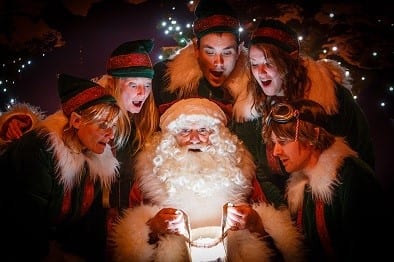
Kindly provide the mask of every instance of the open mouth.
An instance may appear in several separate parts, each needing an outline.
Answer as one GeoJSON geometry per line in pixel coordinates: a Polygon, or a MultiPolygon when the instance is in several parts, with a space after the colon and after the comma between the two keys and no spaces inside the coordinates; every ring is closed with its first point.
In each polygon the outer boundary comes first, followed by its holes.
{"type": "Polygon", "coordinates": [[[188,151],[193,152],[202,152],[201,149],[199,149],[189,148],[188,151]]]}
{"type": "Polygon", "coordinates": [[[218,78],[222,76],[223,74],[223,72],[221,71],[211,71],[211,73],[213,76],[218,78]]]}
{"type": "Polygon", "coordinates": [[[143,102],[141,101],[133,101],[132,104],[137,107],[141,107],[143,102]]]}
{"type": "Polygon", "coordinates": [[[269,86],[272,82],[272,80],[267,80],[265,81],[261,81],[262,85],[265,86],[269,86]]]}

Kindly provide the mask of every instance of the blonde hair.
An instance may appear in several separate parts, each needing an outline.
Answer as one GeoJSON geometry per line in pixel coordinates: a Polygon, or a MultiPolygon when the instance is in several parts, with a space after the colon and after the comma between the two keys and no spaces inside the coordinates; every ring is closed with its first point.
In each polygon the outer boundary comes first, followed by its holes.
{"type": "MultiPolygon", "coordinates": [[[[112,77],[112,81],[108,81],[104,87],[109,89],[112,94],[118,102],[124,113],[129,116],[129,124],[134,130],[134,136],[131,141],[135,150],[133,153],[135,153],[141,149],[147,137],[151,136],[158,128],[159,119],[159,115],[158,110],[155,104],[152,91],[149,95],[143,105],[139,113],[131,113],[126,110],[121,98],[121,93],[118,82],[122,78],[116,77],[112,77]]],[[[107,76],[110,78],[112,76],[107,76]]]]}
{"type": "MultiPolygon", "coordinates": [[[[118,148],[122,147],[126,143],[128,138],[130,134],[130,125],[128,117],[123,112],[119,106],[115,104],[100,103],[87,108],[83,110],[77,112],[82,118],[83,123],[87,124],[99,121],[104,115],[108,119],[114,124],[116,123],[116,125],[113,142],[113,147],[118,148]]],[[[63,136],[65,143],[71,148],[80,151],[82,145],[80,145],[79,139],[76,139],[76,134],[75,129],[69,126],[64,129],[63,136]]]]}

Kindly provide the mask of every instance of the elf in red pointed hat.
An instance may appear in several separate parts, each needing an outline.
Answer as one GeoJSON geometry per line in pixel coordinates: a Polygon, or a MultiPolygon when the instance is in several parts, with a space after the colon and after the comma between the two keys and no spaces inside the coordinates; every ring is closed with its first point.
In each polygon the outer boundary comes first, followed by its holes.
{"type": "Polygon", "coordinates": [[[97,237],[99,233],[91,229],[101,229],[95,227],[95,218],[90,216],[97,207],[101,207],[103,189],[108,189],[116,177],[119,164],[111,149],[123,146],[128,137],[127,118],[117,104],[115,99],[106,89],[94,82],[62,73],[58,78],[58,90],[61,103],[61,110],[45,118],[19,139],[10,144],[0,158],[0,163],[4,185],[14,185],[3,187],[1,195],[1,208],[4,212],[1,217],[1,221],[4,226],[2,233],[7,240],[1,247],[2,258],[6,261],[63,261],[66,257],[91,261],[97,261],[96,259],[104,254],[104,245],[97,237]]]}

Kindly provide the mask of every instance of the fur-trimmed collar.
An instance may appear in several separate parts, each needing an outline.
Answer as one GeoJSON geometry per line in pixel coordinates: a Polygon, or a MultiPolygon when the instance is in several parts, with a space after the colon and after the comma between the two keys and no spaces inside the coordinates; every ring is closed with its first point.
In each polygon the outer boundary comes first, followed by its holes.
{"type": "Polygon", "coordinates": [[[6,138],[2,136],[3,134],[3,126],[11,117],[19,115],[22,115],[30,118],[31,122],[31,126],[29,129],[25,130],[25,132],[30,131],[38,122],[44,118],[44,112],[41,111],[40,108],[31,105],[26,103],[19,103],[14,105],[8,110],[8,111],[3,114],[0,114],[0,128],[2,135],[0,135],[0,146],[5,145],[11,141],[7,140],[6,138]]]}
{"type": "Polygon", "coordinates": [[[338,102],[336,96],[336,86],[337,84],[341,85],[350,90],[351,90],[351,83],[350,85],[351,78],[345,75],[345,69],[336,62],[332,60],[325,59],[316,61],[308,57],[303,57],[302,59],[304,64],[307,69],[307,73],[309,78],[311,82],[311,88],[309,94],[304,97],[315,101],[322,105],[328,114],[331,115],[338,113],[339,108],[338,102]]]}
{"type": "Polygon", "coordinates": [[[89,151],[84,153],[75,152],[64,144],[62,137],[63,129],[68,120],[61,110],[49,116],[37,125],[37,130],[40,135],[48,137],[49,145],[48,150],[53,150],[56,158],[56,172],[58,175],[59,181],[64,185],[66,189],[70,189],[79,183],[83,174],[84,165],[87,164],[89,170],[89,174],[93,181],[99,180],[102,187],[108,188],[115,178],[118,172],[119,163],[113,154],[109,145],[106,146],[105,151],[101,154],[96,154],[89,151]]]}
{"type": "Polygon", "coordinates": [[[336,140],[332,146],[323,152],[321,154],[315,167],[314,167],[306,172],[293,172],[288,180],[286,191],[287,199],[291,213],[295,214],[302,205],[305,185],[309,185],[314,199],[319,199],[326,203],[331,203],[334,187],[339,183],[338,178],[338,171],[343,164],[345,159],[348,157],[356,157],[357,153],[348,146],[343,138],[337,136],[336,140]]]}
{"type": "MultiPolygon", "coordinates": [[[[178,51],[177,54],[170,58],[168,65],[168,70],[165,77],[169,79],[168,91],[171,93],[178,93],[180,97],[189,97],[198,88],[199,82],[203,75],[194,53],[193,43],[191,41],[187,46],[178,51]]],[[[234,99],[233,110],[233,117],[238,121],[242,121],[246,119],[253,119],[258,115],[254,107],[252,109],[253,100],[251,94],[248,95],[247,88],[251,75],[247,65],[248,60],[247,48],[242,48],[241,52],[234,69],[230,76],[224,83],[223,87],[226,88],[234,99]]]]}

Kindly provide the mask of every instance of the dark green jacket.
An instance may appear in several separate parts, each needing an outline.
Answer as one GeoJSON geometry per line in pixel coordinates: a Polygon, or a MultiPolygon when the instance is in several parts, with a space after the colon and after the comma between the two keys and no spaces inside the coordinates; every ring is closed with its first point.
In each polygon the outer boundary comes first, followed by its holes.
{"type": "Polygon", "coordinates": [[[2,254],[11,261],[36,261],[48,255],[50,242],[56,241],[64,252],[71,253],[92,261],[103,257],[105,245],[105,230],[103,218],[104,210],[102,206],[102,187],[110,185],[115,178],[118,162],[114,157],[108,145],[103,154],[99,155],[92,153],[75,153],[64,145],[61,134],[67,120],[62,113],[58,112],[48,117],[33,130],[27,133],[20,139],[12,143],[7,150],[1,157],[0,162],[5,187],[1,194],[1,201],[3,236],[7,241],[2,247],[2,254]]]}

